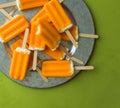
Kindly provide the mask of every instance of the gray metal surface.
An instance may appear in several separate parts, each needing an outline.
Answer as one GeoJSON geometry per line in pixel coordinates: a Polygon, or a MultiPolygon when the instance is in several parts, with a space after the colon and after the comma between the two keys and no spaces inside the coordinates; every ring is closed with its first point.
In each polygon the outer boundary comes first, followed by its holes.
{"type": "MultiPolygon", "coordinates": [[[[84,33],[90,33],[94,34],[94,25],[93,20],[90,13],[88,8],[85,4],[83,0],[64,0],[63,4],[62,4],[65,9],[73,21],[73,22],[77,24],[79,28],[79,32],[84,33]]],[[[12,79],[13,81],[17,82],[17,83],[28,87],[39,88],[47,88],[57,86],[62,84],[74,78],[74,76],[80,73],[76,71],[75,70],[75,74],[71,77],[65,78],[49,78],[48,77],[49,81],[48,83],[45,83],[37,72],[29,71],[28,70],[26,77],[23,81],[19,81],[12,79]]],[[[84,66],[88,61],[89,59],[93,49],[94,43],[94,39],[82,38],[79,37],[79,47],[76,51],[74,55],[76,57],[81,59],[84,63],[84,66]]],[[[0,44],[0,71],[9,78],[9,70],[11,61],[7,53],[3,44],[1,42],[0,44]]],[[[39,8],[35,8],[37,9],[33,9],[24,11],[19,11],[17,10],[14,15],[21,13],[25,15],[28,20],[29,20],[41,9],[39,8]]],[[[42,60],[48,59],[52,59],[50,58],[44,54],[40,52],[39,55],[42,60]]],[[[0,24],[1,26],[4,22],[5,16],[0,13],[0,24]]],[[[4,3],[12,1],[15,1],[13,0],[1,0],[0,3],[4,3]]],[[[72,47],[70,43],[62,42],[70,48],[72,47]]],[[[11,8],[9,8],[5,10],[9,12],[11,8]]],[[[74,65],[79,65],[76,63],[74,63],[74,65]]]]}

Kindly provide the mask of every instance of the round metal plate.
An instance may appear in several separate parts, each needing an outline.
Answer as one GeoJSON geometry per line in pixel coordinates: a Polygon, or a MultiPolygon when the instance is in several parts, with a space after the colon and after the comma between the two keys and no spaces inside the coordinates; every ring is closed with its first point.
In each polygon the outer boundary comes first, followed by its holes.
{"type": "MultiPolygon", "coordinates": [[[[84,2],[83,0],[64,0],[64,2],[62,4],[65,9],[74,23],[75,24],[77,24],[79,28],[79,32],[83,33],[87,33],[94,34],[94,23],[90,12],[88,8],[84,2]]],[[[13,81],[17,82],[17,83],[28,87],[37,88],[47,88],[57,86],[63,84],[68,81],[74,78],[80,72],[76,71],[75,70],[75,74],[71,77],[63,78],[48,78],[49,82],[48,83],[44,82],[40,76],[37,72],[29,71],[28,71],[26,76],[24,80],[23,81],[19,81],[12,79],[13,81]]],[[[94,39],[84,38],[80,38],[79,36],[78,44],[79,42],[79,47],[75,52],[73,55],[74,56],[77,58],[81,59],[84,63],[84,66],[88,61],[89,59],[93,49],[94,43],[94,39]]],[[[3,44],[4,43],[0,43],[0,71],[9,78],[9,70],[11,61],[7,53],[3,44]]],[[[24,11],[19,11],[17,10],[14,15],[20,13],[24,14],[29,21],[41,8],[34,8],[36,9],[32,9],[24,11]]],[[[39,55],[42,60],[48,59],[52,59],[50,58],[44,54],[40,52],[39,55]]],[[[5,16],[0,13],[0,25],[4,23],[5,16]]],[[[62,43],[66,45],[70,48],[70,53],[72,49],[71,43],[65,42],[62,43]]],[[[0,4],[13,1],[14,0],[2,0],[1,2],[0,0],[0,4]]],[[[8,12],[12,9],[10,8],[9,8],[5,10],[8,12]]],[[[10,42],[9,41],[9,45],[12,41],[15,41],[15,39],[10,42]]],[[[74,62],[74,65],[78,65],[78,64],[74,62]]]]}

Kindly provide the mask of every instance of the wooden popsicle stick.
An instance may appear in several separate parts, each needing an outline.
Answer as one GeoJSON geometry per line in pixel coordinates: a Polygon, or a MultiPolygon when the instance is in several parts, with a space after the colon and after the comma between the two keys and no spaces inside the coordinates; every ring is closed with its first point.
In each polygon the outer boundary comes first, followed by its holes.
{"type": "Polygon", "coordinates": [[[72,60],[80,64],[84,64],[82,60],[76,58],[70,55],[63,45],[60,45],[59,48],[72,60]]]}
{"type": "Polygon", "coordinates": [[[0,5],[0,8],[5,8],[9,7],[14,6],[16,5],[16,1],[12,2],[6,3],[0,5]]]}
{"type": "Polygon", "coordinates": [[[72,60],[80,64],[84,64],[83,61],[72,56],[71,57],[69,56],[71,60],[72,60]]]}
{"type": "MultiPolygon", "coordinates": [[[[13,7],[9,14],[11,17],[17,9],[16,5],[15,7],[13,7]]],[[[9,21],[9,19],[5,19],[5,22],[9,21]]]]}
{"type": "Polygon", "coordinates": [[[7,18],[11,20],[13,17],[10,16],[4,9],[0,9],[0,10],[7,18]]]}
{"type": "Polygon", "coordinates": [[[34,51],[33,60],[33,64],[32,69],[35,70],[36,70],[37,64],[37,52],[38,54],[37,50],[34,51]]]}
{"type": "Polygon", "coordinates": [[[48,79],[42,75],[41,70],[37,67],[36,69],[39,74],[44,81],[47,82],[48,82],[48,79]]]}
{"type": "Polygon", "coordinates": [[[94,66],[75,66],[74,69],[77,70],[94,70],[94,66]]]}
{"type": "Polygon", "coordinates": [[[96,39],[100,37],[98,35],[90,34],[86,34],[80,33],[79,35],[80,37],[91,38],[96,39]]]}
{"type": "Polygon", "coordinates": [[[75,47],[78,48],[78,44],[73,37],[69,30],[67,30],[65,31],[67,35],[75,47]]]}
{"type": "Polygon", "coordinates": [[[27,40],[29,35],[29,30],[30,29],[26,28],[23,41],[22,48],[25,49],[26,47],[27,40]]]}

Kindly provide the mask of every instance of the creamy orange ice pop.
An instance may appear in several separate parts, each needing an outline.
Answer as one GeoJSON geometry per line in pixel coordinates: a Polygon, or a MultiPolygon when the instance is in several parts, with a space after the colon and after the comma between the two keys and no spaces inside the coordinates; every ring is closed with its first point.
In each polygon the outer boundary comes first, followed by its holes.
{"type": "Polygon", "coordinates": [[[9,41],[17,36],[26,29],[29,25],[29,24],[26,19],[24,15],[20,14],[18,15],[16,15],[13,19],[1,26],[0,27],[0,42],[1,42],[5,43],[9,41]]]}
{"type": "Polygon", "coordinates": [[[16,0],[16,1],[3,4],[0,5],[0,8],[5,8],[17,5],[18,9],[20,10],[24,10],[37,7],[41,7],[42,6],[50,0],[16,0]]]}
{"type": "Polygon", "coordinates": [[[37,62],[37,51],[43,51],[45,48],[45,43],[42,39],[40,32],[41,32],[39,24],[39,20],[35,21],[31,26],[32,26],[31,29],[30,36],[29,49],[34,51],[33,64],[33,70],[36,70],[37,62]]]}
{"type": "Polygon", "coordinates": [[[29,42],[30,40],[29,45],[29,49],[32,50],[37,50],[41,51],[45,49],[45,45],[44,40],[43,42],[41,35],[40,34],[41,30],[40,32],[39,20],[36,20],[31,26],[30,38],[29,42]]]}
{"type": "Polygon", "coordinates": [[[57,30],[61,33],[62,33],[73,26],[73,25],[71,21],[68,17],[63,8],[59,2],[58,0],[53,0],[49,1],[49,2],[45,4],[44,9],[45,10],[47,15],[48,15],[49,18],[55,26],[57,30]]]}
{"type": "Polygon", "coordinates": [[[25,77],[27,71],[29,60],[30,55],[30,51],[25,48],[28,35],[29,31],[29,29],[26,29],[25,34],[25,36],[23,42],[22,48],[20,47],[16,48],[16,50],[14,50],[12,61],[10,67],[10,74],[9,74],[11,78],[13,78],[17,80],[23,80],[25,77]]]}
{"type": "Polygon", "coordinates": [[[52,0],[50,1],[44,5],[44,9],[45,9],[47,15],[51,21],[58,31],[60,33],[66,32],[66,33],[69,37],[71,41],[76,48],[78,48],[78,44],[77,43],[74,39],[70,32],[69,31],[69,30],[73,25],[70,19],[65,12],[62,6],[59,2],[58,0],[52,0]]]}
{"type": "MultiPolygon", "coordinates": [[[[73,37],[77,42],[78,38],[78,27],[76,26],[72,26],[74,27],[70,28],[70,31],[73,37]]],[[[66,33],[65,32],[61,34],[61,38],[66,41],[70,41],[70,40],[66,33]]]]}
{"type": "Polygon", "coordinates": [[[92,66],[73,66],[73,65],[72,61],[64,60],[60,61],[44,61],[42,64],[42,75],[46,77],[69,77],[73,75],[74,74],[74,70],[80,70],[78,71],[83,70],[92,70],[95,68],[92,66]]]}
{"type": "Polygon", "coordinates": [[[39,24],[38,28],[40,29],[40,34],[42,38],[42,39],[49,48],[53,51],[57,49],[58,48],[61,41],[61,36],[53,26],[45,20],[44,16],[39,19],[39,24]]]}
{"type": "Polygon", "coordinates": [[[63,60],[66,54],[59,48],[58,47],[55,51],[51,51],[50,48],[46,47],[44,51],[42,52],[53,58],[54,59],[59,60],[63,60]]]}
{"type": "Polygon", "coordinates": [[[33,8],[42,6],[50,0],[16,0],[18,8],[20,9],[18,10],[23,10],[33,8]]]}
{"type": "Polygon", "coordinates": [[[72,76],[74,72],[73,64],[72,61],[62,60],[64,61],[44,61],[42,64],[42,75],[48,77],[65,77],[72,76]]]}

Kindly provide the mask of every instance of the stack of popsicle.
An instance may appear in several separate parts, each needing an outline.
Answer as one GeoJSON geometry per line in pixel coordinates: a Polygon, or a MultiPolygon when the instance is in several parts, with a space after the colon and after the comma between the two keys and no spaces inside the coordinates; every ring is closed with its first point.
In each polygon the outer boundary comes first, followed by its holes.
{"type": "MultiPolygon", "coordinates": [[[[14,53],[13,54],[12,62],[10,68],[10,77],[15,79],[18,80],[23,80],[25,77],[28,68],[30,56],[30,52],[34,50],[33,61],[33,65],[32,69],[34,70],[38,70],[46,81],[45,77],[68,77],[73,75],[74,74],[74,70],[91,70],[95,68],[92,66],[75,66],[74,68],[73,62],[70,60],[63,60],[65,56],[66,55],[73,60],[81,64],[83,64],[84,63],[80,60],[72,56],[67,52],[66,47],[65,47],[60,44],[61,40],[71,41],[76,48],[78,48],[78,42],[77,44],[78,36],[78,27],[73,25],[70,19],[64,10],[61,4],[59,3],[63,1],[64,0],[50,0],[52,1],[46,0],[38,0],[34,2],[33,4],[34,0],[27,0],[29,1],[23,0],[15,0],[18,2],[13,2],[5,4],[0,5],[0,11],[11,21],[9,21],[0,27],[0,42],[7,43],[11,40],[15,38],[16,36],[20,35],[20,39],[16,42],[11,45],[11,48],[14,53]],[[29,24],[24,15],[18,15],[13,18],[6,11],[2,9],[7,7],[17,5],[20,10],[23,10],[36,7],[43,6],[42,10],[35,15],[32,19],[29,24]],[[42,51],[56,60],[44,61],[42,64],[42,72],[41,70],[37,68],[37,53],[38,51],[42,51]],[[29,34],[29,29],[26,28],[30,27],[30,32],[29,34]],[[23,36],[24,31],[25,31],[25,35],[23,36]]],[[[82,37],[94,38],[98,38],[98,36],[96,35],[84,34],[80,33],[79,35],[82,37]]]]}

